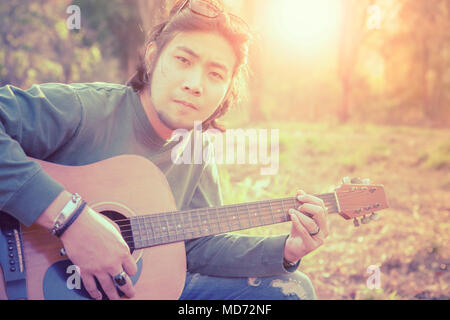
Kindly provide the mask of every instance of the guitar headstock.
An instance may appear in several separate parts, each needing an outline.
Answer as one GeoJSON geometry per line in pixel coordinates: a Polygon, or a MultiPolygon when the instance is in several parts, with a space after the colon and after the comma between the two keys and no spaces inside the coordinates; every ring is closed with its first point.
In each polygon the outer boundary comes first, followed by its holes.
{"type": "Polygon", "coordinates": [[[336,188],[335,192],[339,209],[339,214],[346,219],[353,219],[355,226],[359,226],[359,222],[357,218],[362,216],[361,223],[365,224],[373,220],[378,220],[379,216],[375,211],[378,211],[389,207],[386,197],[383,185],[370,184],[370,179],[353,178],[345,177],[343,180],[343,184],[336,188]]]}

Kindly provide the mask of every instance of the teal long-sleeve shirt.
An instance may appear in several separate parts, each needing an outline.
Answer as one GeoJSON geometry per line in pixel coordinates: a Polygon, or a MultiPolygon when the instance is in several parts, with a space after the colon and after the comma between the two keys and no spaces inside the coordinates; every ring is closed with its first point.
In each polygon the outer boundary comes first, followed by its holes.
{"type": "MultiPolygon", "coordinates": [[[[32,86],[28,91],[9,85],[0,88],[0,211],[0,216],[6,213],[28,226],[32,225],[63,189],[62,185],[46,174],[38,163],[29,160],[27,156],[64,165],[84,165],[122,154],[136,154],[147,158],[159,167],[167,178],[179,210],[218,206],[223,205],[217,168],[213,162],[198,164],[175,164],[171,159],[171,152],[175,142],[161,139],[150,124],[137,93],[129,86],[97,82],[93,83],[65,84],[50,83],[32,86]]],[[[268,237],[248,236],[227,233],[185,241],[188,271],[214,276],[235,277],[270,276],[294,271],[299,264],[287,270],[282,265],[286,235],[268,237]]]]}

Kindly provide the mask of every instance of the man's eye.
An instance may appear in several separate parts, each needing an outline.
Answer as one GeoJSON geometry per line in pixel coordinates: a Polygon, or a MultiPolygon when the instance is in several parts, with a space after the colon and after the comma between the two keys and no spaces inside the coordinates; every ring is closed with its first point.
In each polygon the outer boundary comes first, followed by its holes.
{"type": "Polygon", "coordinates": [[[216,72],[212,72],[211,75],[216,78],[222,80],[224,79],[222,75],[216,72]]]}
{"type": "Polygon", "coordinates": [[[187,65],[191,62],[189,60],[181,56],[177,56],[176,59],[180,61],[182,63],[187,65]]]}

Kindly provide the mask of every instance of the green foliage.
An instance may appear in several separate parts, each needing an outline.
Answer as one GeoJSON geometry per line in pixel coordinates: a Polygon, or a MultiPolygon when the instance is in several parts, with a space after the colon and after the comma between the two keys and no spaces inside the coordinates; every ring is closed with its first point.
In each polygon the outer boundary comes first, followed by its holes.
{"type": "MultiPolygon", "coordinates": [[[[73,82],[96,81],[124,82],[127,77],[127,63],[120,64],[124,69],[119,68],[114,54],[127,57],[126,54],[118,53],[117,50],[125,51],[129,47],[136,51],[136,46],[129,46],[129,42],[124,45],[124,39],[127,25],[123,23],[124,31],[120,33],[110,27],[118,28],[123,21],[122,17],[131,18],[135,6],[126,6],[123,2],[101,1],[87,1],[80,5],[81,11],[81,30],[69,30],[65,22],[69,16],[66,12],[67,6],[72,5],[70,1],[56,1],[45,0],[37,2],[29,0],[14,0],[0,6],[0,85],[11,84],[21,87],[30,87],[33,83],[50,82],[73,82]],[[122,39],[117,38],[118,34],[122,35],[122,39]],[[93,21],[99,21],[97,26],[93,21]],[[94,28],[100,26],[100,31],[94,28]]],[[[140,37],[127,37],[134,40],[140,37]]]]}

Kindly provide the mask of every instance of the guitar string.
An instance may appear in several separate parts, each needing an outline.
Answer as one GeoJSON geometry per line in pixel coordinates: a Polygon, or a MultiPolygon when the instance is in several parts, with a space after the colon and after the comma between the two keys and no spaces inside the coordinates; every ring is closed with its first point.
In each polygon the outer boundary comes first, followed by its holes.
{"type": "MultiPolygon", "coordinates": [[[[278,223],[290,221],[287,217],[288,217],[287,213],[276,213],[274,214],[270,212],[267,215],[263,210],[270,208],[270,211],[274,211],[272,207],[268,206],[262,207],[261,206],[258,208],[252,208],[258,210],[259,210],[263,213],[257,216],[251,215],[251,219],[246,216],[243,217],[244,222],[239,219],[239,212],[238,215],[238,219],[230,219],[229,213],[225,212],[226,216],[226,220],[216,219],[216,216],[219,217],[218,215],[212,217],[204,216],[197,216],[198,224],[196,220],[194,224],[190,219],[191,226],[187,226],[187,227],[193,229],[198,230],[198,227],[205,226],[213,226],[210,229],[218,228],[219,233],[223,223],[230,225],[230,222],[236,221],[239,227],[233,228],[228,227],[227,232],[235,230],[239,230],[257,227],[263,225],[268,225],[273,224],[274,219],[278,219],[278,215],[284,216],[287,219],[282,221],[276,222],[278,223]],[[255,221],[258,218],[257,226],[251,224],[251,220],[255,221]],[[250,224],[244,228],[240,225],[245,222],[250,224]],[[273,220],[264,222],[265,217],[273,220]],[[201,219],[206,217],[206,220],[203,220],[203,225],[201,219]],[[259,222],[263,220],[263,223],[259,222]]],[[[181,233],[194,233],[194,231],[186,231],[186,220],[182,218],[185,216],[181,214],[177,216],[173,215],[170,217],[175,217],[171,222],[168,218],[164,222],[152,220],[154,221],[138,221],[137,216],[134,220],[136,223],[136,229],[143,225],[146,233],[147,233],[146,237],[152,233],[149,229],[151,227],[153,231],[153,235],[146,240],[154,239],[155,229],[162,234],[164,234],[163,237],[178,236],[177,225],[179,229],[180,223],[183,225],[183,230],[182,228],[181,233]],[[171,234],[169,233],[174,232],[170,228],[174,229],[175,233],[171,234]],[[180,218],[178,222],[176,220],[177,217],[180,218]]],[[[131,224],[124,224],[121,229],[125,232],[132,232],[131,228],[130,230],[125,228],[131,224]]],[[[248,209],[244,212],[244,214],[248,214],[248,209]]],[[[236,216],[234,211],[232,214],[236,216]]],[[[360,209],[357,206],[356,209],[360,209]]]]}
{"type": "MultiPolygon", "coordinates": [[[[155,237],[148,239],[134,241],[134,240],[127,241],[130,239],[134,239],[133,235],[124,240],[130,248],[137,242],[148,242],[155,241],[152,244],[147,244],[143,246],[134,246],[135,249],[139,249],[154,246],[166,244],[174,242],[180,242],[186,240],[186,233],[190,233],[194,236],[190,239],[193,239],[206,236],[211,234],[211,232],[207,231],[205,235],[199,228],[199,235],[194,237],[195,231],[190,231],[181,233],[171,234],[169,229],[169,234],[162,235],[158,237],[155,237]],[[177,238],[182,235],[185,238],[179,239],[177,238]],[[175,237],[175,239],[171,239],[171,237],[175,237]],[[155,242],[163,240],[163,242],[155,242]]],[[[52,242],[53,246],[51,247],[47,246],[42,252],[53,251],[57,252],[59,246],[57,242],[52,242]]],[[[35,250],[35,243],[32,245],[28,245],[24,242],[24,251],[30,249],[35,250]]],[[[289,222],[287,214],[279,214],[283,217],[287,219],[276,223],[276,224],[280,223],[289,222]]],[[[219,231],[218,234],[223,233],[240,230],[245,230],[243,229],[233,229],[228,231],[219,231]]],[[[257,226],[250,226],[244,229],[259,227],[257,226]]],[[[202,224],[195,224],[196,228],[202,224]]],[[[268,223],[269,226],[274,223],[268,223]]],[[[214,228],[209,229],[214,231],[214,228]]]]}
{"type": "MultiPolygon", "coordinates": [[[[180,242],[186,240],[186,234],[190,233],[194,236],[190,239],[206,236],[210,234],[209,230],[206,234],[199,228],[198,237],[193,235],[197,232],[193,231],[183,232],[183,234],[179,233],[175,234],[170,234],[171,231],[169,229],[169,234],[156,237],[152,237],[151,239],[141,240],[137,240],[135,241],[133,236],[129,237],[124,237],[124,240],[130,248],[133,247],[136,249],[139,249],[154,246],[176,242],[180,242]],[[154,243],[141,246],[140,245],[136,246],[136,242],[147,242],[150,240],[156,243],[154,243]],[[184,238],[182,239],[177,239],[181,234],[184,238]],[[160,244],[159,241],[163,241],[160,244]],[[175,239],[172,238],[175,237],[175,239]]],[[[52,251],[56,253],[60,246],[55,242],[51,242],[52,246],[45,246],[47,247],[39,252],[43,253],[52,251]]],[[[22,249],[27,250],[35,250],[36,242],[35,240],[32,245],[28,245],[25,241],[22,249]]],[[[219,231],[217,234],[229,232],[233,231],[233,229],[228,231],[219,231]]],[[[276,223],[288,222],[286,221],[281,221],[276,223]]],[[[215,230],[212,227],[211,230],[215,230]]]]}
{"type": "MultiPolygon", "coordinates": [[[[281,216],[287,217],[285,213],[277,213],[265,212],[265,209],[274,208],[271,206],[265,205],[267,206],[258,206],[258,208],[249,208],[247,207],[245,211],[228,212],[230,211],[221,212],[222,220],[219,215],[219,211],[215,210],[217,214],[211,217],[197,215],[197,219],[193,219],[191,214],[188,222],[187,220],[188,227],[197,230],[202,228],[202,223],[201,218],[207,218],[210,225],[220,225],[224,224],[233,225],[232,221],[229,215],[231,213],[236,215],[234,216],[240,215],[240,223],[248,223],[248,228],[251,228],[260,226],[260,221],[268,218],[273,221],[281,216]],[[243,216],[241,215],[247,213],[249,210],[258,209],[263,213],[258,216],[249,216],[253,219],[248,219],[247,215],[243,216]],[[251,222],[252,220],[256,222],[256,218],[258,220],[255,227],[251,222]]],[[[174,214],[169,217],[175,218],[175,219],[167,219],[163,222],[159,219],[159,222],[152,221],[154,225],[158,224],[160,227],[164,224],[167,228],[170,236],[171,229],[176,229],[176,225],[180,225],[176,222],[176,216],[180,218],[182,224],[186,225],[186,219],[182,219],[188,216],[180,213],[178,215],[174,214]]],[[[126,221],[129,223],[121,223],[120,226],[121,232],[132,232],[131,228],[126,230],[127,227],[131,227],[131,223],[129,219],[121,221],[126,221]]],[[[23,232],[23,235],[27,235],[31,233],[48,234],[50,233],[43,229],[23,232]]],[[[145,218],[149,217],[153,218],[157,215],[150,215],[146,216],[139,216],[145,218]]],[[[140,223],[134,216],[133,222],[140,223]]],[[[228,231],[236,230],[235,227],[228,231]]],[[[160,233],[165,233],[162,228],[160,233]]],[[[281,205],[278,210],[282,210],[281,205]]],[[[214,211],[209,209],[206,211],[214,211]]],[[[191,233],[195,231],[187,231],[191,233]]],[[[163,216],[168,217],[168,214],[163,216]]],[[[168,237],[165,235],[161,237],[168,237]]],[[[161,218],[160,216],[155,218],[161,218]]]]}
{"type": "MultiPolygon", "coordinates": [[[[186,216],[178,211],[170,214],[165,213],[161,214],[157,214],[135,217],[130,217],[134,222],[141,223],[137,220],[140,218],[143,219],[147,219],[148,216],[154,220],[162,217],[162,216],[166,217],[164,223],[167,227],[170,233],[171,228],[175,229],[176,235],[177,233],[175,225],[177,224],[176,217],[179,217],[183,225],[185,224],[185,219],[182,218],[186,216]],[[168,217],[175,218],[175,219],[166,219],[168,217]],[[171,222],[170,220],[175,220],[171,222]]],[[[225,212],[219,212],[219,208],[204,208],[203,213],[205,216],[203,217],[210,221],[209,222],[210,225],[217,225],[221,226],[222,223],[228,225],[233,221],[229,218],[224,220],[219,217],[219,213],[224,213],[226,218],[229,214],[226,207],[221,207],[220,211],[221,210],[225,209],[225,212]],[[215,215],[211,217],[207,215],[212,213],[210,211],[215,211],[215,215]]],[[[259,221],[263,219],[267,217],[272,218],[272,222],[277,216],[272,213],[264,214],[264,210],[270,208],[271,211],[273,211],[273,206],[269,203],[268,205],[262,206],[258,203],[256,208],[249,208],[248,205],[241,205],[240,207],[244,206],[245,207],[244,211],[238,212],[239,206],[231,206],[227,208],[236,208],[236,214],[241,215],[243,213],[248,215],[248,212],[253,209],[260,210],[263,214],[255,217],[258,217],[259,221]]],[[[121,223],[121,232],[131,232],[131,229],[126,229],[127,226],[131,227],[130,219],[123,219],[120,221],[127,221],[126,224],[121,223]]],[[[197,217],[200,223],[189,221],[187,223],[191,222],[191,228],[198,228],[202,226],[202,224],[200,220],[202,212],[198,212],[197,217]]],[[[245,216],[240,216],[244,222],[249,222],[249,226],[246,229],[255,227],[260,226],[261,222],[258,222],[256,226],[251,224],[252,219],[249,219],[245,216]]],[[[27,234],[35,232],[47,233],[49,231],[43,230],[37,230],[33,231],[23,232],[27,234]]],[[[147,225],[151,225],[152,223],[161,225],[163,223],[160,221],[152,221],[147,225]]],[[[264,223],[265,226],[272,223],[264,223]]],[[[195,212],[199,210],[188,210],[195,212]]],[[[190,220],[192,220],[192,215],[190,215],[190,220]]],[[[237,229],[231,228],[231,231],[237,229]]],[[[280,210],[285,208],[277,208],[280,210]]],[[[192,233],[192,230],[187,232],[192,233]]],[[[356,209],[360,209],[357,206],[356,209]]],[[[253,222],[256,218],[253,218],[253,222]]],[[[163,236],[167,238],[167,235],[163,236]]],[[[120,220],[115,220],[116,222],[120,220]]],[[[163,232],[166,233],[166,231],[163,232]]]]}
{"type": "MultiPolygon", "coordinates": [[[[123,238],[128,239],[134,239],[135,242],[156,241],[173,237],[177,239],[180,235],[184,241],[184,239],[195,238],[194,235],[199,232],[199,237],[204,236],[205,231],[207,236],[208,234],[223,233],[248,229],[269,225],[287,222],[291,221],[286,214],[280,214],[280,216],[275,216],[273,221],[263,221],[263,223],[257,222],[259,225],[251,225],[252,220],[236,222],[232,220],[225,221],[216,221],[213,223],[195,223],[193,227],[186,225],[184,219],[182,222],[182,228],[169,224],[169,228],[161,227],[161,225],[167,223],[155,223],[150,232],[148,228],[140,235],[132,235],[123,238]],[[230,223],[234,226],[230,227],[226,225],[230,223]],[[281,217],[285,218],[279,221],[277,220],[281,217]],[[243,222],[250,223],[244,226],[243,222]]],[[[125,230],[121,229],[125,232],[129,232],[133,233],[132,229],[125,230]]],[[[266,216],[270,218],[274,215],[266,216]]],[[[147,222],[147,226],[151,225],[147,222]]]]}
{"type": "MultiPolygon", "coordinates": [[[[294,201],[292,200],[298,201],[297,197],[292,197],[288,198],[271,200],[265,200],[246,203],[238,204],[227,205],[219,207],[209,208],[200,208],[188,210],[168,212],[157,213],[146,215],[140,215],[143,216],[159,216],[166,215],[175,214],[179,212],[188,213],[194,212],[196,211],[221,209],[227,207],[236,207],[252,205],[258,205],[263,204],[269,202],[269,206],[270,205],[276,202],[282,202],[281,205],[283,205],[283,201],[294,201]]],[[[327,201],[332,201],[332,205],[334,206],[336,202],[336,197],[334,193],[327,193],[322,195],[318,195],[322,200],[327,201]]],[[[114,221],[116,222],[126,221],[130,219],[118,219],[114,221]]],[[[346,199],[345,195],[339,197],[339,199],[346,199]]],[[[35,231],[27,231],[30,232],[40,232],[40,229],[35,231]]],[[[355,194],[355,191],[351,191],[352,195],[355,194]]],[[[363,190],[358,192],[364,192],[363,190]]]]}
{"type": "MultiPolygon", "coordinates": [[[[196,215],[216,213],[221,213],[225,210],[224,214],[228,214],[228,209],[234,209],[239,210],[244,206],[244,210],[238,213],[244,214],[250,209],[261,209],[272,208],[275,206],[281,206],[276,209],[282,209],[286,201],[284,200],[288,200],[291,202],[298,199],[294,198],[289,198],[287,199],[283,199],[284,203],[277,203],[257,202],[246,203],[234,205],[227,205],[219,207],[212,207],[193,209],[181,211],[173,211],[150,214],[137,216],[132,216],[126,219],[122,219],[114,220],[115,223],[126,222],[132,220],[136,220],[140,218],[146,218],[148,217],[157,218],[180,215],[195,213],[196,215]],[[248,206],[257,206],[257,208],[251,208],[248,206]]],[[[27,234],[39,232],[45,233],[49,231],[41,229],[37,230],[29,231],[24,231],[23,234],[27,234]]],[[[325,201],[326,207],[335,207],[335,201],[331,202],[325,201]]],[[[286,206],[290,206],[292,204],[286,204],[286,206]]],[[[214,219],[216,218],[214,214],[214,219]]]]}
{"type": "MultiPolygon", "coordinates": [[[[249,205],[254,205],[258,206],[257,210],[262,209],[266,209],[269,205],[272,209],[272,205],[279,205],[283,206],[285,201],[295,201],[297,204],[297,196],[289,198],[265,201],[259,201],[234,205],[229,205],[220,207],[212,208],[207,208],[193,209],[185,211],[177,211],[165,213],[151,214],[149,215],[139,216],[145,218],[145,217],[160,218],[161,216],[170,217],[183,214],[181,212],[185,213],[189,213],[194,212],[198,214],[209,214],[209,211],[216,211],[216,215],[218,212],[218,210],[225,210],[225,214],[227,214],[227,209],[232,208],[237,208],[244,207],[247,212],[249,209],[249,205]],[[281,204],[277,203],[274,201],[281,202],[281,204]]],[[[334,193],[329,193],[322,196],[322,201],[328,197],[334,199],[330,206],[328,202],[326,205],[328,207],[334,207],[336,203],[334,193]]],[[[23,234],[38,232],[46,233],[48,231],[42,230],[37,230],[33,231],[27,231],[23,234]]],[[[213,224],[220,224],[220,217],[216,222],[216,217],[212,217],[214,218],[213,224]]],[[[118,220],[115,220],[115,222],[125,221],[129,221],[131,219],[122,219],[118,220]]],[[[173,227],[168,220],[168,228],[173,227]]],[[[196,229],[197,228],[202,225],[200,224],[195,224],[196,229]]],[[[132,219],[136,220],[138,217],[133,216],[132,219]]],[[[249,225],[249,228],[253,228],[254,226],[249,225]]],[[[355,207],[355,209],[360,209],[360,207],[355,207]]],[[[227,220],[226,223],[230,223],[227,220]]]]}
{"type": "MultiPolygon", "coordinates": [[[[155,217],[156,216],[164,216],[172,214],[181,213],[190,213],[195,212],[202,213],[202,211],[218,210],[222,210],[234,207],[240,207],[252,205],[256,205],[265,204],[269,201],[271,205],[277,205],[276,201],[282,205],[284,204],[280,202],[296,200],[296,197],[281,199],[271,200],[265,200],[245,203],[237,204],[224,205],[219,207],[212,207],[198,208],[186,210],[182,210],[163,212],[155,213],[151,214],[147,214],[136,216],[132,216],[135,218],[140,217],[151,216],[155,217]]],[[[127,221],[130,219],[120,219],[114,221],[117,222],[127,221]]],[[[36,232],[34,231],[27,231],[30,232],[36,232]]],[[[330,194],[330,200],[332,197],[330,194]]],[[[107,211],[109,210],[104,210],[107,211]]]]}
{"type": "MultiPolygon", "coordinates": [[[[169,225],[168,231],[161,231],[161,236],[148,238],[142,240],[138,240],[130,242],[129,243],[128,239],[134,239],[133,235],[124,239],[131,248],[132,243],[140,241],[141,242],[158,241],[162,240],[166,242],[151,244],[154,245],[158,245],[170,242],[181,241],[187,239],[185,234],[190,234],[194,235],[196,231],[184,231],[182,234],[178,232],[170,234],[171,230],[170,231],[170,226],[174,227],[173,225],[169,225]],[[185,238],[178,240],[178,237],[181,235],[185,238]],[[175,237],[175,240],[171,240],[170,237],[175,237]]],[[[245,228],[240,227],[235,229],[221,231],[218,229],[219,233],[223,233],[227,232],[240,230],[257,227],[250,225],[245,228]]],[[[198,237],[202,237],[211,234],[208,230],[205,235],[201,229],[197,229],[199,233],[198,237]]],[[[281,214],[287,220],[280,221],[275,223],[281,223],[290,221],[285,214],[281,214]]],[[[194,223],[196,228],[202,225],[200,224],[194,223]]],[[[273,224],[273,222],[265,224],[268,225],[273,224]]],[[[209,229],[214,231],[214,227],[209,229]]],[[[198,238],[196,236],[191,238],[198,238]]],[[[258,225],[259,227],[263,225],[258,225]]],[[[132,231],[127,231],[130,232],[132,231]]],[[[215,233],[217,232],[212,232],[215,233]]]]}
{"type": "MultiPolygon", "coordinates": [[[[202,211],[217,210],[215,209],[221,210],[227,207],[239,207],[251,205],[259,205],[268,203],[268,205],[278,204],[273,202],[275,201],[282,202],[286,201],[287,202],[298,201],[297,197],[293,197],[291,198],[287,198],[276,200],[266,200],[246,203],[238,204],[227,205],[219,207],[213,207],[193,209],[188,210],[176,211],[171,211],[162,213],[158,213],[158,215],[167,215],[179,213],[189,213],[193,211],[202,211]]],[[[332,193],[330,194],[326,194],[326,198],[324,202],[328,202],[329,205],[333,207],[337,204],[335,195],[332,193]]],[[[150,216],[154,216],[157,214],[150,214],[146,215],[135,216],[137,217],[150,216]]],[[[342,199],[346,199],[345,194],[342,199]]],[[[120,222],[121,220],[115,220],[120,222]]],[[[129,219],[122,219],[127,220],[129,219]]],[[[283,205],[283,203],[280,204],[283,205]]]]}

